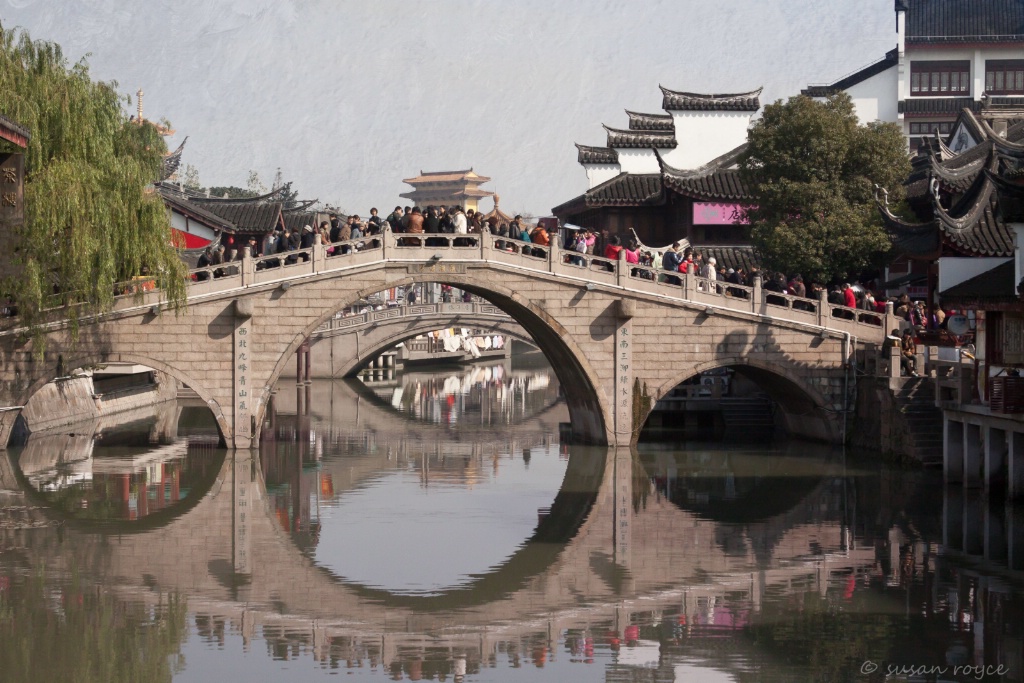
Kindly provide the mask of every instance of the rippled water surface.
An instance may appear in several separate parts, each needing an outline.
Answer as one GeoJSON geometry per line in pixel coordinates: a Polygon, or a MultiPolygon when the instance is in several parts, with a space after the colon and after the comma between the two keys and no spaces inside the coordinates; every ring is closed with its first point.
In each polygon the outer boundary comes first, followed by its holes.
{"type": "Polygon", "coordinates": [[[868,459],[805,444],[662,444],[615,450],[562,445],[558,429],[569,418],[550,367],[517,362],[417,370],[389,380],[279,385],[260,453],[218,451],[213,419],[203,407],[171,403],[121,424],[37,436],[0,458],[0,681],[308,681],[320,679],[478,681],[739,681],[1024,680],[1024,509],[945,486],[935,472],[890,470],[868,459]]]}

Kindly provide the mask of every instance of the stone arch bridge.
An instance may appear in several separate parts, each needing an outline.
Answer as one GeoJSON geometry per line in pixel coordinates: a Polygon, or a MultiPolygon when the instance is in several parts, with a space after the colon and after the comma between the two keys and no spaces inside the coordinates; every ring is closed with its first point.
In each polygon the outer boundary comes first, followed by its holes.
{"type": "Polygon", "coordinates": [[[354,377],[359,370],[385,350],[405,341],[435,330],[452,327],[464,327],[488,333],[508,336],[533,344],[533,339],[514,319],[497,306],[486,302],[460,302],[452,303],[418,304],[390,307],[331,319],[311,336],[315,364],[321,367],[321,373],[334,377],[354,377]]]}
{"type": "Polygon", "coordinates": [[[388,231],[375,238],[364,238],[347,253],[329,256],[322,245],[284,255],[245,259],[220,269],[223,275],[190,283],[186,310],[170,311],[160,290],[121,296],[111,312],[81,321],[77,341],[72,341],[70,324],[57,318],[45,329],[46,353],[36,354],[31,338],[11,319],[0,332],[0,440],[5,444],[16,416],[36,389],[68,369],[114,361],[141,363],[167,373],[195,390],[212,409],[227,445],[249,449],[259,436],[271,391],[286,363],[311,334],[340,311],[375,292],[419,282],[444,282],[485,298],[519,322],[551,362],[565,391],[574,439],[599,444],[633,443],[655,402],[680,382],[711,367],[731,366],[757,380],[785,409],[790,433],[830,441],[841,440],[848,363],[860,345],[881,343],[892,322],[884,315],[832,306],[823,299],[799,299],[750,287],[718,284],[690,275],[670,275],[633,264],[563,251],[556,246],[523,254],[520,243],[491,236],[393,235],[388,231]]]}

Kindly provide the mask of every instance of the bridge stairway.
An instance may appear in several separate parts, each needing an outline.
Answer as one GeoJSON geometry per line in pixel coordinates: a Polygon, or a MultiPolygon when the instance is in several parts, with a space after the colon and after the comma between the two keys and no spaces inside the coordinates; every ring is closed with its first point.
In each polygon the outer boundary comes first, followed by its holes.
{"type": "Polygon", "coordinates": [[[730,441],[750,441],[770,439],[775,435],[774,403],[765,395],[755,395],[746,397],[727,397],[721,399],[722,416],[725,429],[725,440],[730,441]]]}
{"type": "Polygon", "coordinates": [[[891,379],[893,396],[903,422],[906,436],[906,454],[925,465],[941,465],[943,456],[943,411],[935,405],[935,381],[927,377],[912,378],[891,379]]]}

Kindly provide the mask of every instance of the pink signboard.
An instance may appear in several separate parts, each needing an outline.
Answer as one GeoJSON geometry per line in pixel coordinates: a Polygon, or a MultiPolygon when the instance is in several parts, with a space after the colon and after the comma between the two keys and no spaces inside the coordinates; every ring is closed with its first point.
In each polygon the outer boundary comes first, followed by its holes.
{"type": "Polygon", "coordinates": [[[731,204],[697,202],[693,203],[693,225],[722,225],[749,224],[743,214],[745,207],[739,204],[731,204]]]}

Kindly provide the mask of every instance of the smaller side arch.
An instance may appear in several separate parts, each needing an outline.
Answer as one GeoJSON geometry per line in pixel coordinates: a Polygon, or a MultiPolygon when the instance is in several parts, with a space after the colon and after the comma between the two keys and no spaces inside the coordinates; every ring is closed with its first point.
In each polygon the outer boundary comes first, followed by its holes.
{"type": "MultiPolygon", "coordinates": [[[[784,366],[744,356],[731,356],[718,358],[695,365],[659,385],[656,389],[652,406],[680,383],[703,372],[717,368],[732,367],[757,383],[783,410],[787,429],[792,436],[833,443],[841,443],[842,431],[839,426],[837,415],[824,395],[816,388],[784,366]]],[[[650,410],[643,418],[643,423],[647,420],[650,410]]]]}
{"type": "MultiPolygon", "coordinates": [[[[156,359],[136,354],[128,353],[111,352],[99,354],[85,354],[72,357],[64,362],[65,367],[73,369],[113,362],[128,362],[146,366],[172,377],[193,389],[212,411],[222,439],[226,443],[230,443],[232,430],[222,408],[209,389],[178,368],[156,359]]],[[[29,399],[45,385],[53,379],[52,377],[36,377],[29,384],[20,397],[20,405],[26,405],[29,399]]]]}

